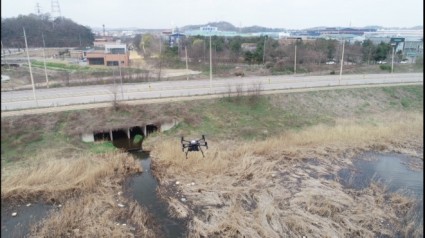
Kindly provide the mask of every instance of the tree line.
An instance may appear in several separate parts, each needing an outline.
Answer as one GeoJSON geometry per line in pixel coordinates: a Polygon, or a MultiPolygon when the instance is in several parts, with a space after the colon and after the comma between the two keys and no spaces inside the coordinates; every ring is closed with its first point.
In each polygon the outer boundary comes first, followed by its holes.
{"type": "MultiPolygon", "coordinates": [[[[241,37],[239,36],[231,37],[211,36],[211,45],[214,63],[235,63],[264,64],[269,68],[274,68],[278,70],[291,70],[294,64],[295,54],[295,44],[297,47],[297,64],[314,65],[324,64],[329,61],[340,62],[342,51],[342,42],[337,40],[327,39],[303,40],[278,40],[266,36],[250,37],[241,37]]],[[[192,64],[203,63],[207,63],[209,59],[209,37],[201,36],[191,36],[180,39],[178,45],[171,47],[168,46],[168,40],[152,34],[136,35],[133,41],[134,48],[147,58],[159,55],[161,43],[161,56],[164,62],[171,61],[178,61],[185,57],[185,47],[192,64]]],[[[382,42],[378,44],[374,44],[371,40],[364,40],[366,41],[346,42],[344,49],[344,61],[357,64],[371,64],[391,58],[392,49],[390,44],[382,42]]],[[[395,52],[395,60],[402,60],[402,52],[395,52]]]]}
{"type": "Polygon", "coordinates": [[[77,24],[70,19],[60,17],[52,19],[49,14],[38,15],[32,14],[27,15],[20,15],[17,17],[1,19],[1,38],[3,47],[16,48],[24,48],[25,46],[23,31],[24,27],[26,32],[28,47],[43,47],[43,36],[46,47],[81,47],[92,46],[94,41],[94,35],[89,27],[77,24]]]}

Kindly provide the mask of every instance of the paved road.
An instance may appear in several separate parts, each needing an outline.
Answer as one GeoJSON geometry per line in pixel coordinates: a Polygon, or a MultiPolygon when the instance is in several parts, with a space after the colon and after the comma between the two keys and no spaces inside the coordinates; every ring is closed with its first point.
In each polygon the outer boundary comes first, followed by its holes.
{"type": "Polygon", "coordinates": [[[265,91],[296,89],[322,87],[383,84],[400,83],[423,83],[423,73],[408,73],[404,74],[378,74],[356,75],[343,75],[340,81],[339,75],[319,76],[271,76],[217,79],[213,79],[211,85],[209,80],[190,80],[129,84],[104,85],[44,89],[36,89],[35,92],[36,101],[32,90],[1,92],[1,112],[6,111],[46,107],[54,107],[71,105],[112,102],[116,96],[118,101],[124,101],[146,99],[173,98],[217,94],[226,94],[230,91],[235,92],[241,89],[245,92],[259,87],[265,91]]]}

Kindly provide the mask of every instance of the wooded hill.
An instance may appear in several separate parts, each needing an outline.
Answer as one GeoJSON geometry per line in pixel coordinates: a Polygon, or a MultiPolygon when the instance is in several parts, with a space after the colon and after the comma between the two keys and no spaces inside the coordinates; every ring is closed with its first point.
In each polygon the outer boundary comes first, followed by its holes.
{"type": "Polygon", "coordinates": [[[32,14],[28,15],[19,15],[18,17],[1,19],[1,38],[3,47],[20,48],[24,48],[25,44],[23,32],[23,28],[25,28],[27,39],[28,47],[43,47],[43,40],[42,35],[44,35],[45,45],[47,47],[83,47],[93,45],[94,35],[89,27],[83,26],[76,23],[69,19],[61,17],[62,18],[51,19],[49,15],[39,15],[32,14]]]}
{"type": "Polygon", "coordinates": [[[284,31],[284,29],[282,28],[270,28],[258,26],[242,27],[237,27],[232,24],[228,22],[222,21],[218,21],[220,22],[211,22],[206,24],[200,25],[188,25],[181,28],[180,30],[184,31],[187,30],[199,30],[199,27],[208,25],[213,27],[217,27],[219,30],[224,31],[232,31],[244,33],[266,32],[277,32],[284,31]]]}

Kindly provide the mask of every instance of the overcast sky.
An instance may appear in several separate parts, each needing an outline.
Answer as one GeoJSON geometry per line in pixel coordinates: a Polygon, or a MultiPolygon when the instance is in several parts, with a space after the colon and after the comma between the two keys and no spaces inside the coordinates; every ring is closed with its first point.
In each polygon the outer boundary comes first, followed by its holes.
{"type": "MultiPolygon", "coordinates": [[[[423,0],[404,0],[400,1],[392,0],[119,0],[59,0],[60,9],[63,16],[83,25],[93,27],[101,27],[104,23],[106,28],[129,27],[135,27],[153,29],[164,29],[194,24],[204,24],[217,21],[227,21],[238,27],[250,26],[254,25],[277,28],[298,29],[320,26],[344,26],[361,27],[371,25],[377,25],[385,27],[410,27],[423,25],[423,0]]],[[[1,0],[1,14],[2,18],[14,17],[31,13],[36,13],[36,3],[40,5],[42,13],[51,13],[51,0],[1,0]]]]}

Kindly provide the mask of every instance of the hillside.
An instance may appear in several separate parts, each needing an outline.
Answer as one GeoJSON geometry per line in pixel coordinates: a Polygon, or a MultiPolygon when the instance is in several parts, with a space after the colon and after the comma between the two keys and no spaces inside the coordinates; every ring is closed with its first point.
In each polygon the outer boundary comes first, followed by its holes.
{"type": "Polygon", "coordinates": [[[181,28],[179,29],[183,31],[190,30],[197,30],[201,27],[210,25],[208,26],[216,27],[221,31],[237,31],[243,33],[265,32],[277,32],[284,31],[284,29],[282,28],[271,28],[259,26],[239,27],[237,27],[232,24],[228,22],[222,21],[218,21],[220,22],[211,22],[206,24],[192,25],[188,25],[181,28]]]}
{"type": "Polygon", "coordinates": [[[2,19],[1,26],[1,38],[3,47],[20,48],[24,48],[25,46],[23,35],[23,28],[25,28],[28,43],[28,47],[43,47],[43,34],[46,47],[74,47],[83,46],[81,47],[92,45],[94,40],[94,35],[90,28],[78,24],[67,18],[61,18],[51,19],[49,15],[37,15],[31,14],[29,15],[21,15],[17,17],[2,19]]]}

